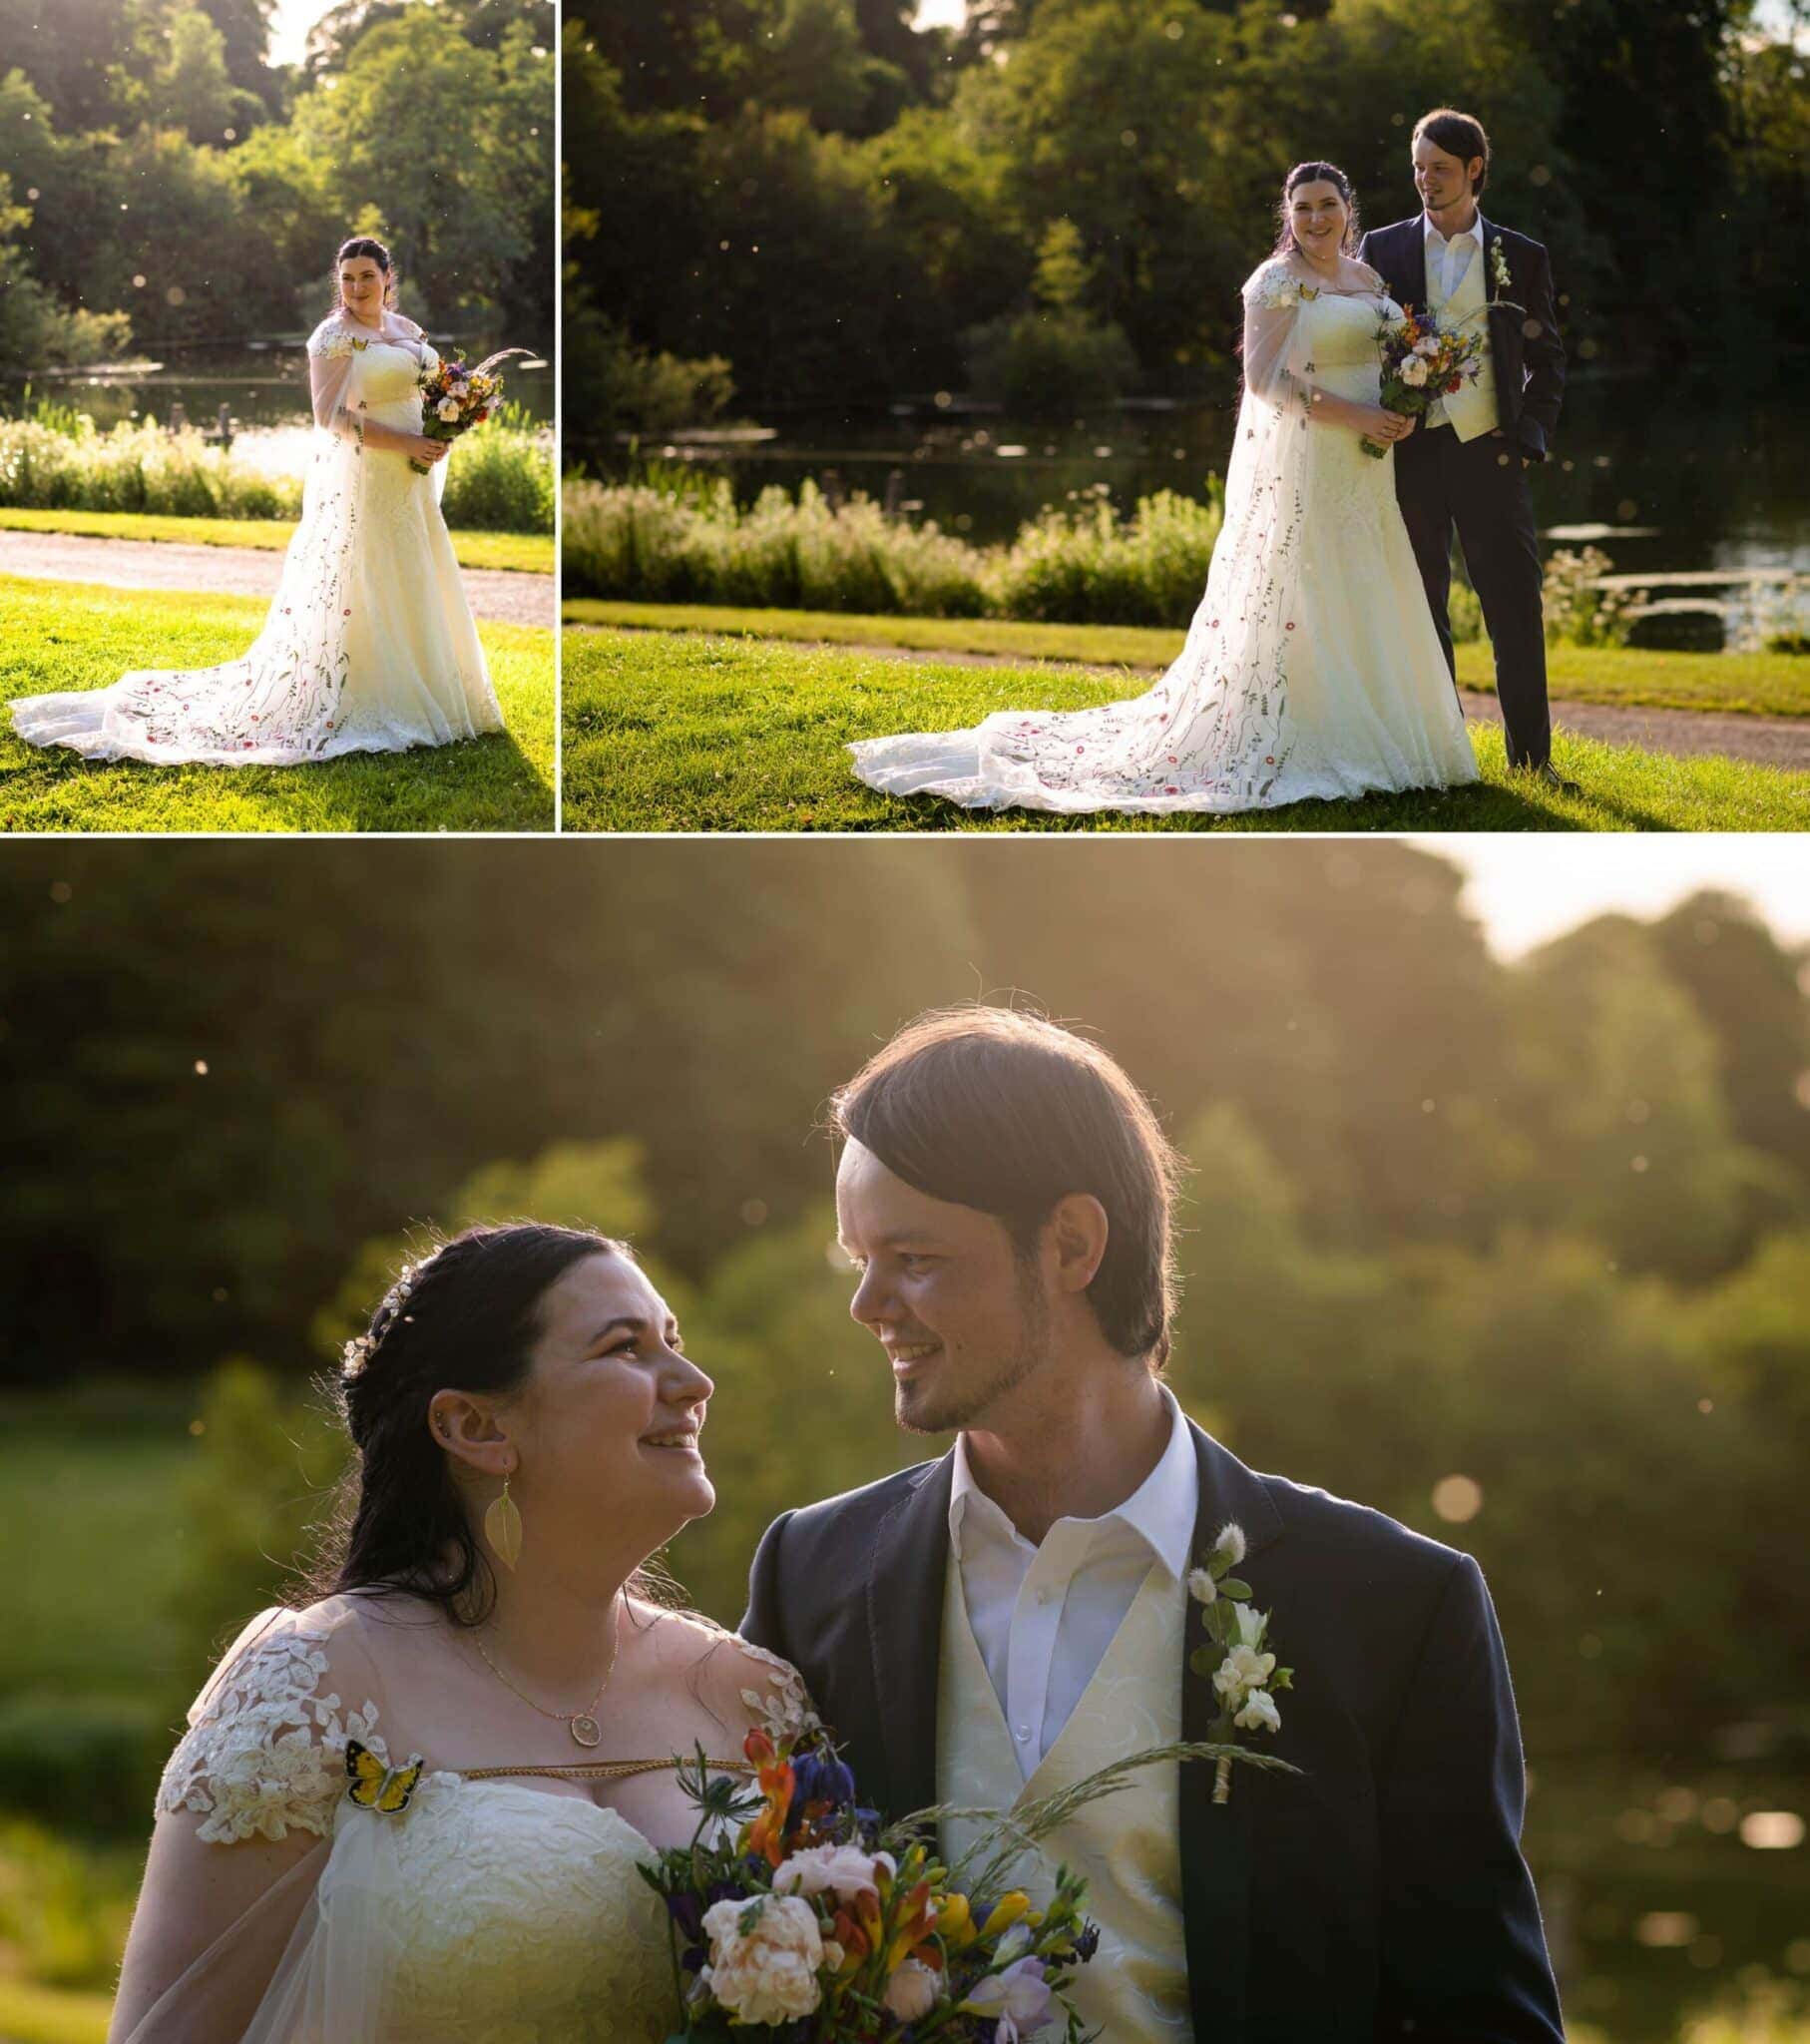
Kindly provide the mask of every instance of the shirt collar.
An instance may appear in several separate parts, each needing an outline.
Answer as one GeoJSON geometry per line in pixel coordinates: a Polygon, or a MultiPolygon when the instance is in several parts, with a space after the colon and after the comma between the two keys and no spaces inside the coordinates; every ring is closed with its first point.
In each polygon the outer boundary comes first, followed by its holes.
{"type": "MultiPolygon", "coordinates": [[[[1116,1521],[1140,1538],[1174,1581],[1180,1581],[1189,1564],[1198,1506],[1198,1466],[1190,1430],[1176,1398],[1165,1384],[1158,1386],[1171,1420],[1168,1442],[1152,1471],[1130,1497],[1096,1521],[1076,1521],[1084,1525],[1116,1521]]],[[[1003,1511],[976,1483],[969,1460],[964,1435],[958,1434],[953,1456],[953,1474],[948,1519],[952,1547],[959,1562],[963,1555],[962,1539],[964,1520],[971,1516],[992,1535],[1018,1537],[1003,1511]]]]}
{"type": "MultiPolygon", "coordinates": [[[[1447,240],[1435,226],[1430,217],[1423,211],[1423,239],[1428,244],[1443,248],[1448,246],[1447,240]]],[[[1472,234],[1480,251],[1483,247],[1486,230],[1484,218],[1479,207],[1471,227],[1459,232],[1472,234]]]]}

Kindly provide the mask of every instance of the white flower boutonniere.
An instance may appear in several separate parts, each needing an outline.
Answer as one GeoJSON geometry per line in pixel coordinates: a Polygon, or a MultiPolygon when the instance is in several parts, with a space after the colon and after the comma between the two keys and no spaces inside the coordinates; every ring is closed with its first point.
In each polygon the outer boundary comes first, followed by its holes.
{"type": "Polygon", "coordinates": [[[1495,288],[1495,297],[1499,302],[1512,286],[1512,279],[1508,262],[1502,242],[1498,239],[1491,247],[1491,273],[1495,288]]]}
{"type": "MultiPolygon", "coordinates": [[[[1241,1527],[1233,1521],[1221,1528],[1206,1566],[1192,1570],[1187,1579],[1188,1594],[1201,1605],[1207,1643],[1191,1652],[1188,1665],[1196,1675],[1211,1682],[1221,1709],[1210,1736],[1214,1742],[1238,1745],[1238,1732],[1277,1731],[1281,1724],[1274,1693],[1292,1687],[1292,1669],[1281,1667],[1267,1645],[1269,1616],[1252,1607],[1250,1586],[1230,1573],[1242,1562],[1247,1547],[1241,1527]]],[[[1224,1804],[1230,1797],[1231,1763],[1221,1758],[1216,1767],[1213,1802],[1224,1804]]]]}

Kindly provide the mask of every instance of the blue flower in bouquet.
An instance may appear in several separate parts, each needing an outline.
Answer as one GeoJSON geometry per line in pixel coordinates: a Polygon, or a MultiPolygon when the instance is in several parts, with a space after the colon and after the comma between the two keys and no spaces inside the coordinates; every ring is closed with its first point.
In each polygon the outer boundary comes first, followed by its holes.
{"type": "Polygon", "coordinates": [[[853,1775],[848,1766],[832,1752],[806,1752],[793,1756],[792,1765],[795,1778],[794,1800],[797,1805],[823,1804],[832,1810],[852,1803],[856,1792],[853,1775]]]}

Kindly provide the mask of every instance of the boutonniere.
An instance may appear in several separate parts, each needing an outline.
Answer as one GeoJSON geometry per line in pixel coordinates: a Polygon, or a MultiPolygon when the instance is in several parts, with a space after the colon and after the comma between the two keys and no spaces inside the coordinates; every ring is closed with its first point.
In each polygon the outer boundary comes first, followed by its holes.
{"type": "MultiPolygon", "coordinates": [[[[1206,1566],[1192,1570],[1187,1579],[1188,1595],[1200,1604],[1208,1642],[1190,1653],[1188,1666],[1196,1675],[1211,1681],[1221,1707],[1210,1737],[1214,1743],[1239,1745],[1238,1732],[1277,1731],[1281,1722],[1273,1695],[1292,1686],[1292,1670],[1278,1666],[1275,1654],[1266,1648],[1270,1616],[1253,1608],[1250,1586],[1230,1573],[1243,1561],[1247,1545],[1240,1525],[1229,1521],[1220,1531],[1206,1566]]],[[[1223,1758],[1217,1762],[1212,1801],[1222,1804],[1230,1798],[1231,1762],[1223,1758]]]]}
{"type": "Polygon", "coordinates": [[[1494,302],[1503,302],[1503,294],[1512,287],[1512,279],[1506,254],[1499,238],[1492,246],[1490,254],[1491,273],[1495,287],[1494,302]]]}

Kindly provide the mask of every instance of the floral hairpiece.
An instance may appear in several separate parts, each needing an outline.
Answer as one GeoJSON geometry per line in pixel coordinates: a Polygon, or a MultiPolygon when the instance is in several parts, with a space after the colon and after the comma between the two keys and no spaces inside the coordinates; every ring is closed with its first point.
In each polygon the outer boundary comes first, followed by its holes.
{"type": "Polygon", "coordinates": [[[404,1264],[396,1280],[373,1314],[370,1329],[348,1340],[342,1350],[341,1375],[348,1382],[364,1374],[372,1357],[400,1316],[403,1307],[433,1260],[431,1256],[417,1264],[404,1264]]]}

